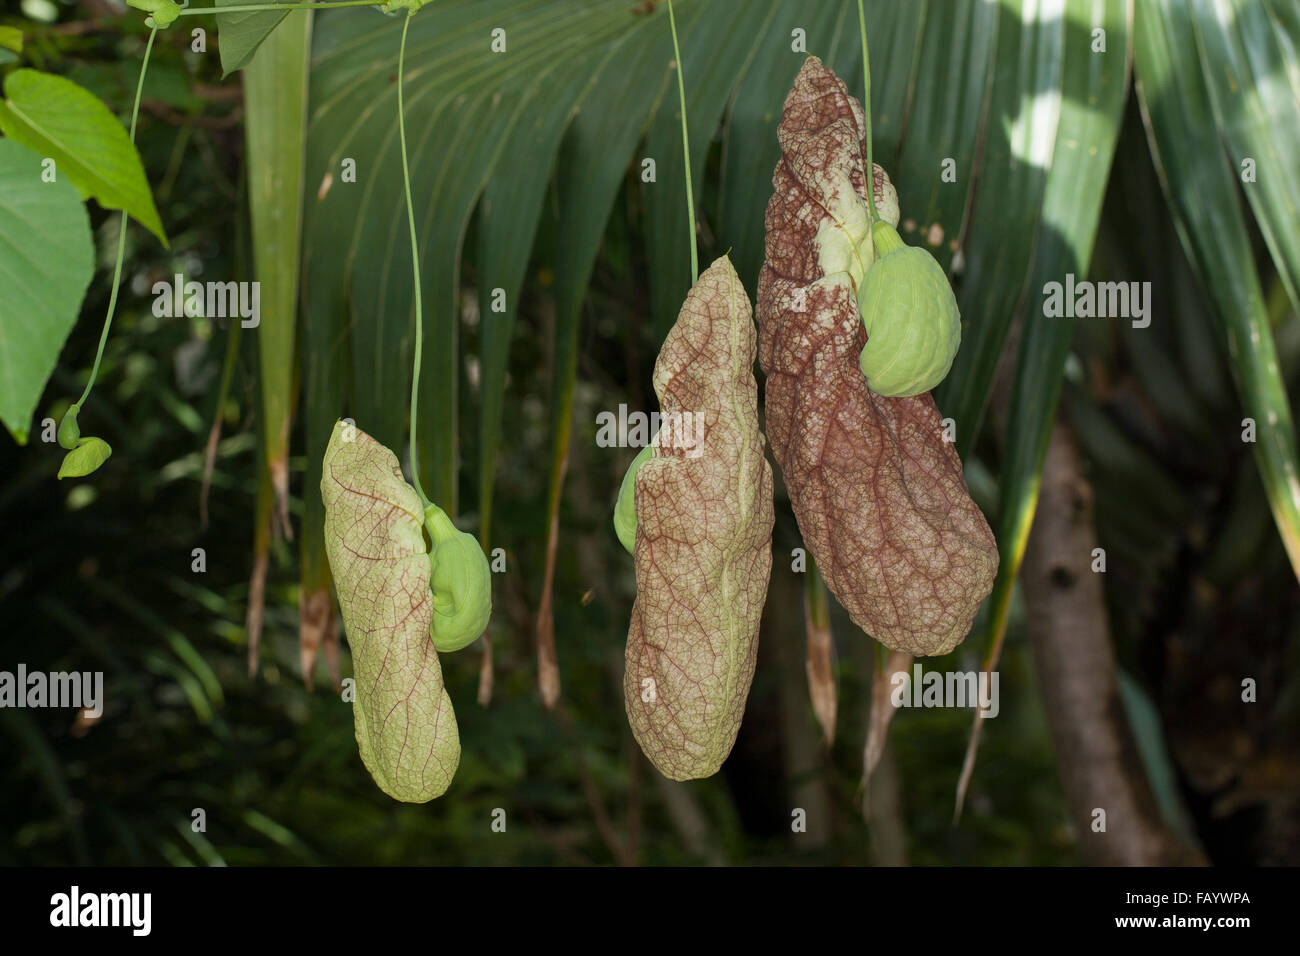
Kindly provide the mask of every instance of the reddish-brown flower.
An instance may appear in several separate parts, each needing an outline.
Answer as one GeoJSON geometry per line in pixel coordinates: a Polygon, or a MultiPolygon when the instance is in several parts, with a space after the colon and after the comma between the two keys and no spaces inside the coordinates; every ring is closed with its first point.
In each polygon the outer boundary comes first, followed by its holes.
{"type": "MultiPolygon", "coordinates": [[[[963,640],[982,601],[990,592],[998,563],[996,543],[984,517],[970,497],[954,447],[944,436],[940,416],[929,393],[907,398],[886,398],[869,391],[857,360],[866,340],[855,292],[871,262],[867,211],[862,109],[841,81],[816,58],[808,59],[787,98],[778,132],[783,154],[773,176],[775,191],[766,213],[766,259],[759,278],[760,361],[766,371],[767,434],[783,474],[803,537],[830,589],[860,628],[889,648],[922,656],[944,654],[963,640]]],[[[873,175],[878,210],[886,217],[886,178],[878,166],[873,175]]]]}

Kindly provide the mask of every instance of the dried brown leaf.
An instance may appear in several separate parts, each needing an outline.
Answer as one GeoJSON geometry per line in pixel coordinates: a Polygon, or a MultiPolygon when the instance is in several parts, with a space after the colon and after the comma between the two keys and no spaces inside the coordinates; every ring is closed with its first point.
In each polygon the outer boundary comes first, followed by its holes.
{"type": "Polygon", "coordinates": [[[326,660],[334,687],[339,688],[337,644],[338,640],[333,610],[333,603],[328,586],[302,594],[299,605],[299,647],[301,672],[305,688],[310,690],[315,687],[314,674],[318,652],[324,647],[326,652],[326,660]]]}
{"type": "Polygon", "coordinates": [[[870,784],[872,776],[883,755],[889,728],[896,710],[891,699],[891,685],[897,673],[907,674],[912,661],[912,656],[904,652],[891,651],[882,667],[878,667],[873,678],[871,704],[868,716],[868,725],[863,757],[863,769],[860,785],[864,815],[870,809],[870,784]]]}
{"type": "Polygon", "coordinates": [[[824,742],[828,748],[834,743],[837,717],[837,691],[835,673],[835,651],[829,616],[828,601],[825,586],[813,563],[807,569],[804,596],[804,608],[806,639],[805,667],[813,711],[822,732],[824,742]]]}
{"type": "Polygon", "coordinates": [[[269,552],[263,548],[256,552],[252,572],[250,576],[246,615],[246,632],[248,636],[248,652],[247,657],[248,677],[253,677],[257,675],[265,599],[265,586],[269,565],[269,552]]]}

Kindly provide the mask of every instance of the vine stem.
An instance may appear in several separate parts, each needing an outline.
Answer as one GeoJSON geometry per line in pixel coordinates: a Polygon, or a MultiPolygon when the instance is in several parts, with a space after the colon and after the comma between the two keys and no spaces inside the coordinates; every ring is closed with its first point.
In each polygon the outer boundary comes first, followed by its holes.
{"type": "Polygon", "coordinates": [[[430,504],[419,479],[417,441],[418,405],[418,387],[422,358],[422,301],[418,246],[411,188],[404,116],[404,100],[403,96],[405,48],[410,20],[415,11],[411,10],[404,19],[398,63],[397,92],[400,148],[411,247],[415,313],[415,345],[410,404],[410,440],[411,470],[414,487],[426,510],[430,504]]]}
{"type": "Polygon", "coordinates": [[[863,0],[857,0],[864,76],[864,98],[863,102],[865,134],[865,151],[869,220],[873,226],[878,219],[874,197],[874,171],[872,137],[871,102],[871,77],[863,0]]]}
{"type": "MultiPolygon", "coordinates": [[[[99,371],[110,330],[117,300],[123,266],[126,231],[129,217],[124,209],[121,218],[114,276],[107,312],[103,327],[93,368],[82,395],[74,407],[78,409],[84,406],[91,392],[99,371]]],[[[130,141],[134,146],[143,85],[153,45],[158,29],[156,25],[151,31],[148,39],[139,74],[131,118],[129,135],[130,141]]]]}
{"type": "Polygon", "coordinates": [[[249,12],[260,12],[301,9],[322,9],[367,6],[382,6],[382,0],[338,0],[338,2],[312,2],[270,3],[194,8],[184,8],[178,11],[178,16],[187,16],[249,12]]]}
{"type": "Polygon", "coordinates": [[[698,278],[698,257],[689,143],[682,58],[680,52],[672,0],[668,0],[668,6],[679,90],[685,177],[688,212],[692,281],[692,286],[698,278]]]}

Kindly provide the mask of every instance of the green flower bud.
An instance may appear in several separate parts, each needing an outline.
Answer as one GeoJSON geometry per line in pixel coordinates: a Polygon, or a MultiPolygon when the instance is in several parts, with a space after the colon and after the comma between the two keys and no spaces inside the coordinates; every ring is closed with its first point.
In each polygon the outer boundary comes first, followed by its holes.
{"type": "Polygon", "coordinates": [[[69,407],[60,424],[57,433],[58,444],[64,449],[71,450],[77,447],[80,436],[79,424],[77,419],[79,407],[76,403],[69,407]]]}
{"type": "Polygon", "coordinates": [[[172,0],[127,0],[128,5],[144,11],[152,15],[146,20],[146,24],[162,28],[168,27],[178,18],[181,7],[172,0]]]}

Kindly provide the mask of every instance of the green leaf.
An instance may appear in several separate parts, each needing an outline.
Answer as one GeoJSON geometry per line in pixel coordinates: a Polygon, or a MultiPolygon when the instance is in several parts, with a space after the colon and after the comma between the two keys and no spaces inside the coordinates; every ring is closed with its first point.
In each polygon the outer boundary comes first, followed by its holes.
{"type": "Polygon", "coordinates": [[[82,816],[75,808],[75,801],[64,771],[64,763],[43,732],[41,724],[25,711],[7,707],[0,709],[0,728],[17,744],[13,753],[23,755],[24,761],[32,767],[39,778],[52,807],[57,808],[70,834],[76,861],[79,865],[90,865],[91,857],[82,824],[82,816]]]}
{"type": "Polygon", "coordinates": [[[57,175],[67,177],[84,197],[93,197],[106,209],[122,210],[145,226],[166,245],[167,240],[149,188],[141,160],[124,127],[98,98],[66,78],[29,69],[18,69],[6,78],[4,88],[7,99],[0,106],[0,128],[7,136],[56,161],[57,175]]]}
{"type": "Polygon", "coordinates": [[[23,35],[21,30],[14,27],[0,26],[0,48],[6,49],[15,53],[21,53],[23,48],[23,35]]]}
{"type": "Polygon", "coordinates": [[[546,564],[537,619],[540,682],[544,702],[551,707],[560,692],[551,600],[559,538],[559,515],[573,425],[573,413],[577,374],[581,309],[606,223],[626,173],[628,158],[641,136],[646,116],[668,88],[670,74],[657,69],[671,49],[671,38],[659,20],[647,17],[636,22],[620,41],[611,45],[593,76],[593,83],[569,129],[556,169],[559,208],[555,268],[556,321],[551,376],[551,450],[546,511],[546,564]],[[655,83],[619,81],[629,75],[658,77],[655,83]]]}
{"type": "Polygon", "coordinates": [[[222,706],[224,697],[220,681],[212,667],[187,635],[166,621],[147,604],[112,582],[92,577],[86,583],[95,593],[122,609],[165,642],[177,661],[176,674],[192,686],[196,714],[205,720],[209,719],[214,708],[222,706]]]}
{"type": "MultiPolygon", "coordinates": [[[[218,44],[224,78],[247,66],[263,43],[290,11],[259,11],[216,14],[218,29],[218,44]]],[[[246,4],[249,0],[215,0],[215,7],[246,4]]]]}
{"type": "Polygon", "coordinates": [[[1164,822],[1184,840],[1193,845],[1197,843],[1196,828],[1181,797],[1176,766],[1167,745],[1159,711],[1148,693],[1127,671],[1120,668],[1117,672],[1121,700],[1144,768],[1164,822]]]}
{"type": "Polygon", "coordinates": [[[538,74],[525,102],[526,110],[533,118],[514,124],[496,174],[487,185],[480,203],[478,243],[481,354],[482,358],[479,460],[479,539],[486,550],[491,546],[492,497],[506,394],[506,375],[520,292],[546,194],[552,182],[550,166],[537,162],[537,157],[556,155],[574,103],[590,90],[600,50],[592,48],[567,61],[555,60],[538,74]],[[504,293],[505,312],[495,310],[497,289],[504,293]]]}
{"type": "MultiPolygon", "coordinates": [[[[1002,0],[998,18],[997,50],[978,195],[966,229],[965,266],[958,297],[963,323],[961,346],[948,378],[935,393],[938,406],[957,423],[957,448],[964,459],[977,437],[998,362],[1017,307],[1024,293],[1040,233],[1042,203],[1056,139],[1060,110],[1066,29],[1064,17],[1041,15],[1036,0],[1002,0]]],[[[904,221],[913,214],[904,204],[904,189],[900,186],[900,207],[904,221]]],[[[1070,43],[1087,43],[1087,36],[1070,30],[1070,43]]]]}
{"type": "Polygon", "coordinates": [[[104,440],[94,437],[83,437],[78,440],[76,447],[65,455],[57,476],[60,480],[65,477],[84,477],[93,473],[110,457],[112,449],[104,440]]]}
{"type": "MultiPolygon", "coordinates": [[[[685,171],[683,165],[680,99],[674,94],[660,100],[645,141],[645,156],[656,160],[656,181],[640,184],[646,207],[646,258],[656,342],[661,342],[676,319],[680,304],[692,286],[689,224],[686,205],[685,171]]],[[[717,16],[712,5],[682,5],[678,13],[678,28],[684,71],[692,180],[696,183],[704,182],[704,164],[715,131],[725,111],[738,77],[737,69],[744,70],[753,59],[776,5],[760,3],[745,17],[749,22],[740,30],[733,17],[717,16]]],[[[660,68],[675,87],[677,80],[671,68],[672,50],[670,41],[660,68]]],[[[665,4],[655,26],[671,40],[665,4]]]]}
{"type": "Polygon", "coordinates": [[[341,421],[334,428],[324,459],[321,492],[324,501],[326,545],[353,661],[356,684],[353,707],[355,731],[363,763],[381,789],[398,801],[422,803],[441,795],[451,783],[461,757],[458,728],[430,631],[435,606],[430,588],[432,569],[424,537],[424,510],[414,489],[404,481],[393,453],[357,428],[341,421]]]}
{"type": "Polygon", "coordinates": [[[1237,173],[1248,158],[1256,168],[1253,178],[1241,183],[1294,308],[1300,311],[1300,182],[1295,174],[1296,157],[1300,155],[1300,84],[1284,83],[1284,78],[1300,79],[1300,61],[1295,44],[1300,41],[1300,33],[1289,35],[1265,2],[1237,0],[1194,0],[1196,36],[1202,68],[1215,119],[1237,173]]]}
{"type": "Polygon", "coordinates": [[[280,526],[288,531],[288,449],[294,385],[295,333],[297,326],[300,249],[303,212],[303,170],[307,115],[307,71],[311,38],[312,11],[295,11],[284,28],[274,34],[244,75],[249,203],[255,276],[261,287],[260,322],[256,329],[265,467],[269,470],[280,526]]]}
{"type": "MultiPolygon", "coordinates": [[[[432,5],[409,23],[405,92],[412,184],[424,287],[425,344],[420,401],[419,468],[429,495],[455,517],[459,492],[460,319],[459,274],[463,240],[474,208],[497,170],[518,126],[536,122],[536,105],[529,99],[538,79],[559,64],[581,63],[584,49],[605,53],[621,32],[646,23],[618,6],[592,8],[588,3],[489,0],[485,2],[432,5]],[[493,53],[490,32],[504,22],[509,24],[507,53],[493,53]]],[[[306,279],[314,300],[346,303],[355,416],[381,443],[397,447],[405,429],[413,330],[411,282],[405,280],[409,254],[397,137],[396,90],[392,74],[402,23],[364,9],[322,15],[314,38],[307,167],[310,189],[306,225],[306,279]],[[355,161],[356,181],[343,180],[344,160],[355,161]]],[[[557,82],[554,95],[570,97],[567,111],[554,102],[541,114],[551,123],[568,123],[583,86],[557,82]]],[[[551,171],[554,156],[536,155],[530,178],[551,171]]],[[[540,142],[559,142],[551,130],[540,142]]],[[[614,158],[625,171],[627,154],[614,158]]]]}
{"type": "MultiPolygon", "coordinates": [[[[988,162],[1007,149],[1008,125],[1013,121],[1028,123],[1018,91],[1008,85],[1009,76],[999,73],[1004,84],[994,89],[995,64],[1000,71],[1018,66],[1015,82],[1025,82],[1028,56],[1015,56],[1015,35],[1008,36],[1011,24],[1019,25],[1019,2],[1009,5],[1006,0],[1000,6],[989,3],[953,5],[951,11],[941,12],[931,3],[923,17],[905,126],[898,134],[902,142],[892,158],[888,138],[876,150],[876,161],[885,167],[898,191],[900,212],[899,235],[910,245],[922,245],[948,271],[959,240],[967,226],[981,131],[985,133],[985,160],[981,173],[1002,176],[1012,172],[1003,166],[991,171],[988,162]],[[944,181],[944,163],[951,159],[954,182],[944,181]]],[[[1021,39],[1030,53],[1044,40],[1026,24],[1021,39]]],[[[1008,195],[996,179],[986,187],[996,204],[1008,195]]],[[[872,58],[893,73],[893,59],[888,54],[872,58]]],[[[958,437],[970,426],[958,416],[958,437]]],[[[978,244],[980,234],[972,232],[971,241],[978,244]]],[[[970,319],[963,300],[963,318],[970,319]]]]}
{"type": "MultiPolygon", "coordinates": [[[[1067,0],[1065,29],[1071,39],[1065,47],[1060,117],[1042,204],[1040,234],[1024,304],[1023,329],[1009,404],[998,513],[999,570],[987,606],[985,667],[996,668],[1010,617],[1013,594],[1039,499],[1042,470],[1061,395],[1065,364],[1074,332],[1074,318],[1044,319],[1040,300],[1033,292],[1051,281],[1062,281],[1067,272],[1086,277],[1128,90],[1128,43],[1132,30],[1132,0],[1067,0]],[[1093,54],[1090,44],[1081,41],[1095,26],[1105,30],[1108,52],[1093,54]]],[[[981,716],[977,715],[958,789],[958,805],[964,800],[980,737],[981,716]]]]}
{"type": "Polygon", "coordinates": [[[1067,272],[1086,277],[1123,113],[1128,86],[1128,43],[1131,32],[1132,0],[1069,0],[1066,11],[1066,31],[1075,38],[1086,37],[1094,26],[1106,30],[1108,52],[1093,54],[1089,44],[1074,38],[1065,49],[1061,115],[1042,207],[1042,239],[1035,255],[1024,312],[1024,324],[1012,389],[1000,486],[998,539],[1001,558],[990,606],[992,611],[988,627],[994,660],[1007,624],[1013,584],[1017,578],[1037,505],[1042,469],[1060,398],[1064,369],[1074,330],[1073,317],[1044,319],[1040,297],[1032,293],[1052,281],[1063,282],[1067,272]]]}
{"type": "Polygon", "coordinates": [[[1171,0],[1148,0],[1138,5],[1135,30],[1135,66],[1139,96],[1153,158],[1183,246],[1211,302],[1247,416],[1253,419],[1257,429],[1253,450],[1274,517],[1294,570],[1300,575],[1300,472],[1294,426],[1240,201],[1236,168],[1224,156],[1210,97],[1198,57],[1192,12],[1185,4],[1171,0]]]}
{"type": "Polygon", "coordinates": [[[25,444],[32,415],[78,313],[94,270],[94,250],[87,212],[72,184],[65,177],[49,183],[42,181],[42,157],[13,140],[0,140],[0,287],[4,290],[0,300],[0,417],[19,444],[25,444]]]}
{"type": "Polygon", "coordinates": [[[323,646],[331,677],[337,683],[340,677],[337,630],[330,591],[331,579],[324,541],[324,505],[320,492],[323,456],[336,421],[343,415],[348,363],[346,327],[346,304],[338,298],[327,294],[317,297],[310,282],[300,282],[301,314],[309,319],[302,321],[299,352],[302,381],[302,402],[300,409],[307,451],[302,486],[302,517],[299,527],[299,540],[302,595],[299,604],[299,645],[304,681],[312,680],[317,646],[323,646]]]}

